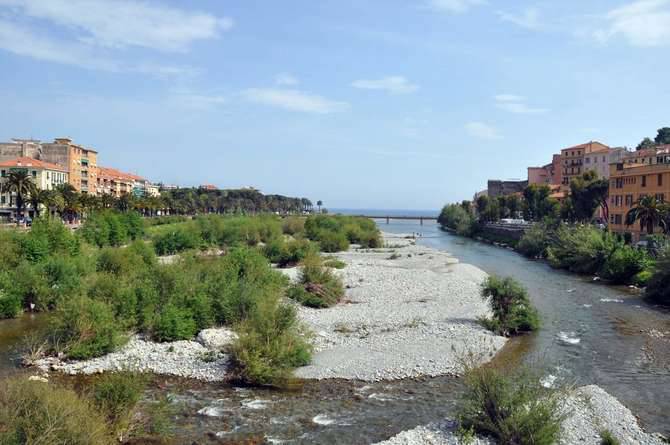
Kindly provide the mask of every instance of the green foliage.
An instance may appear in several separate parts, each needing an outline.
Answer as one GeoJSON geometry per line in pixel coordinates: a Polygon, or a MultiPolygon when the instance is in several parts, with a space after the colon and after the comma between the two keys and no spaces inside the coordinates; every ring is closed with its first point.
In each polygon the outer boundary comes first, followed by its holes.
{"type": "Polygon", "coordinates": [[[113,440],[103,415],[98,412],[92,402],[70,390],[49,383],[35,382],[20,377],[3,380],[0,384],[0,443],[10,445],[36,444],[45,445],[87,445],[112,444],[113,440]]]}
{"type": "Polygon", "coordinates": [[[293,266],[299,264],[310,252],[314,252],[318,250],[318,246],[307,239],[300,239],[285,241],[281,238],[276,238],[264,246],[263,251],[265,255],[271,263],[274,263],[281,267],[293,266]]]}
{"type": "Polygon", "coordinates": [[[608,430],[602,430],[599,434],[601,439],[600,444],[601,445],[620,445],[620,441],[608,430]]]}
{"type": "Polygon", "coordinates": [[[349,247],[349,242],[345,233],[340,232],[328,231],[324,230],[319,232],[316,237],[318,241],[321,251],[326,252],[335,253],[333,252],[346,251],[349,247]]]}
{"type": "Polygon", "coordinates": [[[375,224],[372,220],[366,218],[340,215],[335,216],[323,215],[309,216],[305,223],[305,233],[308,238],[319,243],[321,251],[326,252],[335,252],[347,250],[350,243],[358,244],[365,248],[377,248],[382,246],[382,242],[380,234],[375,224]]]}
{"type": "Polygon", "coordinates": [[[61,221],[47,216],[43,216],[35,220],[29,233],[23,239],[23,248],[25,258],[33,262],[37,262],[52,254],[75,255],[79,252],[80,247],[77,239],[68,228],[63,225],[61,221]]]}
{"type": "Polygon", "coordinates": [[[607,208],[607,199],[609,191],[609,180],[602,178],[598,178],[596,171],[590,170],[573,179],[570,184],[571,192],[568,199],[570,202],[569,220],[587,222],[591,220],[596,210],[600,207],[607,208]]]}
{"type": "Polygon", "coordinates": [[[80,230],[81,235],[86,241],[99,247],[110,246],[119,246],[124,244],[131,240],[139,239],[144,234],[144,224],[139,214],[135,212],[125,212],[125,213],[109,210],[92,212],[88,217],[80,230]]]}
{"type": "Polygon", "coordinates": [[[516,246],[517,251],[518,251],[525,256],[531,258],[542,258],[546,256],[546,250],[549,240],[548,236],[549,230],[544,224],[539,223],[534,225],[528,230],[525,233],[516,246]]]}
{"type": "Polygon", "coordinates": [[[531,304],[527,292],[522,285],[510,277],[502,278],[495,276],[490,276],[482,283],[481,296],[488,301],[494,317],[488,320],[484,320],[486,327],[500,335],[508,336],[521,334],[539,329],[540,319],[536,309],[531,304]]]}
{"type": "Polygon", "coordinates": [[[159,341],[171,341],[191,339],[197,333],[197,325],[192,315],[188,310],[169,305],[168,304],[161,312],[153,327],[153,337],[159,341]]]}
{"type": "Polygon", "coordinates": [[[22,304],[21,300],[18,296],[14,294],[10,294],[4,289],[7,285],[2,282],[4,277],[0,274],[0,319],[13,318],[18,316],[22,311],[22,304]]]}
{"type": "Polygon", "coordinates": [[[465,391],[458,405],[458,418],[462,429],[467,430],[472,429],[479,434],[493,437],[498,443],[521,445],[551,445],[558,442],[562,419],[559,392],[543,388],[540,382],[540,376],[527,370],[523,370],[512,373],[498,370],[491,367],[483,367],[470,370],[465,377],[465,391]]]}
{"type": "Polygon", "coordinates": [[[569,270],[576,273],[587,274],[596,274],[602,269],[608,258],[623,244],[614,235],[591,226],[571,226],[562,225],[556,231],[550,245],[547,249],[547,256],[552,266],[569,270]]]}
{"type": "Polygon", "coordinates": [[[126,372],[118,372],[120,373],[105,374],[98,380],[94,384],[92,390],[92,398],[98,410],[106,416],[110,424],[118,431],[127,428],[135,406],[139,402],[146,384],[146,378],[140,375],[126,372]]]}
{"type": "Polygon", "coordinates": [[[291,370],[296,367],[308,364],[311,358],[311,347],[306,341],[303,333],[298,323],[295,309],[291,306],[281,303],[276,297],[263,300],[250,316],[238,326],[237,332],[239,336],[232,348],[233,368],[239,379],[249,383],[265,385],[282,385],[290,378],[291,370]]]}
{"type": "Polygon", "coordinates": [[[443,229],[450,229],[456,231],[456,233],[462,236],[473,236],[476,231],[476,220],[470,211],[465,209],[463,205],[459,204],[452,204],[444,206],[438,218],[438,221],[443,229]]]}
{"type": "Polygon", "coordinates": [[[318,308],[323,308],[332,306],[338,303],[344,295],[344,288],[341,279],[335,275],[331,269],[323,266],[321,258],[318,254],[311,254],[304,260],[300,275],[299,282],[289,288],[288,297],[297,301],[306,306],[318,308]]]}
{"type": "Polygon", "coordinates": [[[323,266],[332,268],[337,269],[343,269],[346,267],[346,263],[343,261],[336,258],[325,258],[323,262],[323,266]]]}
{"type": "Polygon", "coordinates": [[[73,359],[84,359],[99,356],[111,352],[123,342],[124,338],[114,317],[112,310],[109,305],[101,301],[97,301],[81,296],[65,302],[55,318],[55,330],[57,339],[67,345],[67,355],[73,359]]]}
{"type": "Polygon", "coordinates": [[[666,248],[659,256],[657,260],[655,270],[647,285],[645,295],[654,302],[666,305],[670,305],[670,249],[666,248]]]}
{"type": "Polygon", "coordinates": [[[291,235],[295,235],[304,232],[305,222],[306,218],[300,217],[288,217],[283,220],[282,225],[282,230],[284,234],[291,235]]]}
{"type": "Polygon", "coordinates": [[[182,251],[199,247],[201,243],[198,235],[195,231],[185,227],[179,227],[179,228],[171,230],[158,234],[153,237],[153,243],[157,254],[162,256],[175,254],[182,251]]]}
{"type": "Polygon", "coordinates": [[[599,273],[601,277],[616,284],[625,284],[633,281],[633,278],[650,267],[650,259],[644,250],[634,248],[628,245],[619,245],[606,260],[599,273]]]}
{"type": "Polygon", "coordinates": [[[550,197],[551,193],[551,189],[546,185],[531,184],[523,192],[524,199],[523,212],[524,219],[527,221],[541,221],[548,217],[553,218],[557,216],[561,205],[554,199],[550,197]]]}

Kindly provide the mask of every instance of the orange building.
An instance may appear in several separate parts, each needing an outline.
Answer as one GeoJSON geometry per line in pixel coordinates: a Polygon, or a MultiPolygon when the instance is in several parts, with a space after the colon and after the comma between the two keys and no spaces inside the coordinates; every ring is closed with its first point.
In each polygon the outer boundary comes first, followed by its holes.
{"type": "Polygon", "coordinates": [[[645,229],[638,223],[627,227],[625,223],[627,213],[639,199],[645,196],[654,196],[658,201],[663,202],[670,198],[670,148],[657,150],[653,157],[653,163],[638,163],[625,161],[610,165],[610,180],[609,203],[610,223],[609,227],[612,232],[623,234],[631,233],[635,242],[646,234],[645,229]]]}
{"type": "Polygon", "coordinates": [[[53,143],[42,143],[39,159],[50,163],[64,166],[68,172],[68,182],[79,192],[86,194],[96,194],[97,151],[74,143],[68,138],[56,138],[53,143]]]}
{"type": "Polygon", "coordinates": [[[562,173],[561,182],[565,187],[569,186],[572,179],[579,176],[584,172],[591,169],[590,166],[584,167],[584,163],[585,155],[597,152],[607,152],[611,149],[608,146],[596,141],[593,141],[567,148],[561,150],[561,161],[562,173]]]}

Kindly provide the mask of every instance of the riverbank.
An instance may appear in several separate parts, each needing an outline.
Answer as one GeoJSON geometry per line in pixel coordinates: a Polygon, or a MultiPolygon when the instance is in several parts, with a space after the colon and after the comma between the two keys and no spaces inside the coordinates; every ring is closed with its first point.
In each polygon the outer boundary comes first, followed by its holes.
{"type": "Polygon", "coordinates": [[[352,249],[334,255],[348,265],[340,273],[347,289],[345,301],[329,309],[298,308],[300,317],[314,333],[313,341],[315,352],[311,365],[296,369],[295,376],[312,379],[342,378],[368,381],[391,380],[425,376],[456,375],[461,373],[464,358],[473,359],[477,364],[489,361],[505,344],[505,338],[494,335],[480,325],[476,318],[489,315],[488,305],[480,296],[480,284],[487,275],[476,267],[461,263],[447,252],[416,245],[415,241],[402,234],[384,234],[385,249],[352,249]]]}
{"type": "MultiPolygon", "coordinates": [[[[632,412],[612,396],[596,385],[582,387],[570,392],[564,400],[562,409],[566,416],[562,424],[561,437],[558,445],[572,445],[577,443],[588,445],[601,445],[600,431],[607,430],[624,445],[660,445],[666,442],[658,435],[644,432],[632,412]]],[[[402,432],[386,441],[380,442],[375,445],[452,445],[461,444],[457,434],[457,424],[452,420],[446,420],[402,432]]],[[[472,443],[478,445],[491,445],[495,442],[485,437],[477,437],[472,443]]]]}

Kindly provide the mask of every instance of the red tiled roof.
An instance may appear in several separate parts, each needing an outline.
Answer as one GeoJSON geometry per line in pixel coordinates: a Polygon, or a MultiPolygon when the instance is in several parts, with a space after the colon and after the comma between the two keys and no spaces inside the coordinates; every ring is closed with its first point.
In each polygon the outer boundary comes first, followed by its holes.
{"type": "Polygon", "coordinates": [[[609,148],[606,144],[603,144],[597,141],[591,141],[589,142],[562,149],[562,151],[566,150],[577,149],[584,149],[590,145],[595,144],[599,144],[609,148]]]}
{"type": "Polygon", "coordinates": [[[134,175],[132,175],[125,173],[113,168],[102,167],[98,166],[98,177],[106,177],[110,179],[124,180],[129,181],[134,181],[135,179],[134,175]]]}
{"type": "Polygon", "coordinates": [[[66,168],[58,164],[54,164],[31,158],[25,157],[18,157],[18,158],[0,163],[0,167],[29,167],[48,170],[52,170],[64,172],[68,172],[66,168]]]}

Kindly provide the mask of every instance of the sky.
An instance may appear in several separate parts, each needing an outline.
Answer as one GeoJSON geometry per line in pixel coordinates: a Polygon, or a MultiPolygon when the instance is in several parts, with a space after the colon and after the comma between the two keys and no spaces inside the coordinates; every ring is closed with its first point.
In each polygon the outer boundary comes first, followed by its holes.
{"type": "Polygon", "coordinates": [[[526,178],[526,166],[546,164],[559,149],[596,139],[612,146],[632,146],[670,123],[670,57],[670,0],[529,0],[263,0],[0,0],[0,139],[70,137],[76,142],[100,151],[98,164],[140,174],[152,180],[188,186],[209,183],[225,188],[253,186],[263,191],[323,200],[325,207],[435,209],[448,202],[469,198],[491,179],[526,178]]]}

